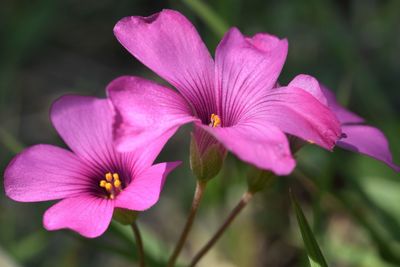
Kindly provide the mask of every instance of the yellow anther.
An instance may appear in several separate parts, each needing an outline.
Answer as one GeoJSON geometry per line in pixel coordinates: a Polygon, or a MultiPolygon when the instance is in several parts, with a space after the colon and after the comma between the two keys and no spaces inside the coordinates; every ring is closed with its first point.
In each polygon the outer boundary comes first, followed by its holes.
{"type": "Polygon", "coordinates": [[[105,188],[106,192],[107,190],[106,198],[113,199],[122,191],[122,183],[120,179],[119,175],[120,174],[116,173],[109,172],[104,175],[105,177],[105,179],[101,180],[99,183],[100,187],[105,188]]]}
{"type": "Polygon", "coordinates": [[[105,187],[107,191],[111,191],[113,187],[114,186],[110,183],[107,183],[106,182],[105,187]]]}
{"type": "Polygon", "coordinates": [[[210,122],[209,126],[213,127],[217,127],[220,126],[221,122],[221,120],[218,115],[217,115],[213,113],[214,114],[211,114],[210,122]]]}
{"type": "Polygon", "coordinates": [[[107,182],[105,180],[101,180],[100,183],[100,187],[104,187],[103,188],[105,187],[107,182]]]}
{"type": "Polygon", "coordinates": [[[307,140],[307,142],[311,144],[315,144],[315,142],[311,140],[307,140]]]}
{"type": "Polygon", "coordinates": [[[106,180],[109,182],[113,181],[112,180],[112,175],[109,171],[109,173],[106,173],[105,176],[106,180]]]}
{"type": "Polygon", "coordinates": [[[115,180],[114,183],[114,187],[116,188],[118,188],[122,185],[121,184],[120,180],[115,180]]]}

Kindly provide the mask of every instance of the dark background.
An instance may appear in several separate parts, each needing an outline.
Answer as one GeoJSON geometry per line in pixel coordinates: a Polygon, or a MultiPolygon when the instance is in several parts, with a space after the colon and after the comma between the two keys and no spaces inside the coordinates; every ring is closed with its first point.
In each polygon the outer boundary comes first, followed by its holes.
{"type": "MultiPolygon", "coordinates": [[[[225,30],[231,26],[238,26],[247,36],[263,31],[289,39],[289,54],[279,82],[284,85],[299,73],[311,74],[336,92],[341,102],[384,131],[390,142],[395,161],[400,164],[400,59],[400,0],[375,1],[369,0],[347,1],[309,0],[304,1],[226,0],[135,1],[129,0],[66,1],[43,0],[36,1],[2,0],[0,6],[0,161],[2,171],[11,158],[24,147],[39,143],[47,143],[63,145],[49,121],[48,110],[53,100],[64,93],[76,93],[104,97],[106,84],[120,75],[131,74],[159,80],[153,73],[133,58],[114,38],[112,29],[116,22],[124,16],[137,15],[147,16],[164,8],[178,9],[193,22],[211,51],[215,48],[225,30]]],[[[332,153],[309,145],[298,154],[298,167],[292,176],[280,178],[270,190],[260,193],[212,251],[198,266],[307,266],[307,258],[288,196],[290,186],[300,200],[330,266],[352,266],[379,267],[400,266],[400,176],[383,164],[366,157],[337,149],[332,153]]],[[[2,192],[0,196],[0,266],[132,266],[135,261],[135,248],[129,229],[113,224],[105,235],[95,240],[84,239],[68,231],[46,232],[41,225],[42,214],[51,203],[17,203],[7,199],[2,192]]],[[[184,160],[183,166],[169,177],[159,203],[140,217],[139,222],[144,232],[145,245],[151,266],[162,266],[179,234],[189,208],[194,188],[194,179],[189,170],[188,155],[190,125],[179,131],[168,144],[159,160],[184,160]]],[[[244,165],[230,155],[222,171],[210,184],[182,259],[185,263],[208,238],[245,190],[244,165]]]]}

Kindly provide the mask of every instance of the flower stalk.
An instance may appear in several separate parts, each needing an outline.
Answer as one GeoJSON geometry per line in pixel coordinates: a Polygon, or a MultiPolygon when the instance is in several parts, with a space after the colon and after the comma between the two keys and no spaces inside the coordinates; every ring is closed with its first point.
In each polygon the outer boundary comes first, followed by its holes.
{"type": "Polygon", "coordinates": [[[189,265],[189,267],[192,267],[196,265],[205,254],[209,251],[231,224],[234,220],[246,206],[250,201],[253,197],[254,193],[250,192],[251,191],[246,191],[243,195],[238,203],[232,211],[224,222],[213,236],[202,248],[195,256],[189,265]]]}
{"type": "Polygon", "coordinates": [[[139,228],[135,220],[131,225],[132,230],[135,237],[137,249],[139,261],[139,266],[141,267],[145,267],[145,257],[143,243],[139,228]]]}
{"type": "Polygon", "coordinates": [[[172,267],[174,266],[179,255],[187,238],[192,226],[197,213],[198,208],[202,199],[206,184],[208,182],[197,180],[195,192],[192,203],[191,209],[189,214],[185,225],[180,237],[172,254],[168,262],[168,263],[167,267],[172,267]]]}

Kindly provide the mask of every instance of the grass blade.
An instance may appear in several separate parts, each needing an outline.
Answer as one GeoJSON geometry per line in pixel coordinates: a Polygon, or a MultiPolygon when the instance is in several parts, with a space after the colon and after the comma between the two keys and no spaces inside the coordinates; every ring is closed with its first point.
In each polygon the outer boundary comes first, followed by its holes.
{"type": "Polygon", "coordinates": [[[317,242],[315,238],[300,206],[297,200],[290,190],[290,196],[296,215],[297,220],[301,233],[305,247],[307,252],[311,267],[326,267],[328,266],[319,247],[317,242]]]}

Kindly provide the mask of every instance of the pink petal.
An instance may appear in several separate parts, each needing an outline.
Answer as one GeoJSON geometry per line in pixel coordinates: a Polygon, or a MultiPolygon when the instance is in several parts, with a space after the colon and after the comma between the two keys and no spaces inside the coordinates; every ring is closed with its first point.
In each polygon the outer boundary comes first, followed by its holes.
{"type": "Polygon", "coordinates": [[[356,125],[364,122],[364,119],[341,106],[337,101],[333,93],[329,89],[322,85],[321,88],[328,101],[328,105],[338,118],[342,125],[343,138],[342,138],[337,142],[337,146],[372,157],[385,163],[394,170],[398,172],[400,171],[400,167],[394,164],[393,161],[388,142],[384,134],[378,129],[374,127],[363,125],[356,125]]]}
{"type": "Polygon", "coordinates": [[[109,100],[90,97],[68,95],[70,96],[63,96],[54,103],[51,110],[51,119],[54,126],[67,145],[82,159],[88,164],[94,167],[103,174],[111,169],[128,169],[132,167],[136,172],[141,168],[150,166],[161,150],[167,140],[161,138],[150,143],[143,143],[134,151],[130,153],[120,153],[115,150],[114,146],[112,130],[113,120],[115,113],[109,100]]]}
{"type": "Polygon", "coordinates": [[[339,147],[366,155],[381,161],[385,163],[399,173],[400,167],[394,164],[393,161],[388,142],[384,134],[378,129],[374,127],[361,125],[346,125],[341,127],[346,137],[345,137],[336,143],[339,147]]]}
{"type": "Polygon", "coordinates": [[[53,103],[50,114],[51,120],[54,126],[66,144],[81,158],[95,166],[103,167],[111,164],[116,157],[113,147],[112,134],[112,122],[114,113],[110,104],[107,100],[90,97],[72,95],[68,95],[60,98],[53,103]]]}
{"type": "Polygon", "coordinates": [[[171,162],[167,163],[162,163],[154,165],[146,170],[142,173],[136,177],[132,181],[127,188],[126,188],[117,196],[115,205],[116,207],[139,211],[145,210],[151,207],[158,201],[160,193],[162,189],[166,176],[181,163],[179,162],[171,162]]]}
{"type": "Polygon", "coordinates": [[[267,122],[276,126],[283,131],[287,133],[301,138],[312,143],[315,143],[325,148],[329,149],[333,148],[341,133],[340,124],[331,110],[326,106],[322,104],[313,96],[304,90],[296,88],[286,87],[282,87],[271,91],[266,95],[264,100],[257,103],[250,113],[246,114],[245,118],[250,117],[262,118],[267,122]]]}
{"type": "Polygon", "coordinates": [[[339,120],[342,124],[349,123],[361,123],[365,120],[356,114],[348,110],[343,107],[338,103],[334,94],[326,87],[322,85],[321,84],[321,89],[327,99],[328,105],[330,108],[335,114],[339,120]]]}
{"type": "Polygon", "coordinates": [[[98,237],[103,234],[108,227],[112,217],[114,205],[113,201],[88,195],[84,195],[77,197],[64,199],[54,205],[46,211],[43,220],[44,227],[48,230],[57,230],[66,228],[77,232],[83,236],[90,238],[98,237]]]}
{"type": "Polygon", "coordinates": [[[147,80],[136,77],[123,76],[110,83],[107,89],[108,94],[115,107],[117,114],[114,126],[116,142],[120,151],[127,151],[134,150],[141,146],[155,142],[154,140],[161,138],[164,142],[170,138],[182,124],[197,120],[191,114],[190,108],[186,101],[176,92],[172,90],[147,80]]]}
{"type": "Polygon", "coordinates": [[[14,200],[26,202],[51,200],[74,196],[87,191],[90,186],[90,172],[86,166],[71,152],[51,145],[36,145],[24,150],[19,154],[10,162],[5,171],[4,178],[4,184],[6,195],[14,200]]]}
{"type": "Polygon", "coordinates": [[[215,105],[214,76],[214,66],[213,61],[207,49],[193,25],[179,12],[171,10],[164,10],[159,13],[153,15],[149,17],[126,17],[119,21],[114,28],[114,34],[122,45],[133,55],[140,61],[174,86],[179,90],[182,94],[194,107],[199,113],[204,111],[204,114],[197,114],[201,117],[207,116],[216,110],[215,105]]]}
{"type": "Polygon", "coordinates": [[[313,77],[308,75],[303,74],[299,74],[301,75],[298,75],[290,82],[288,86],[290,87],[302,89],[306,91],[312,95],[317,99],[324,105],[328,105],[327,99],[321,89],[319,82],[313,77]]]}
{"type": "Polygon", "coordinates": [[[265,124],[265,122],[257,120],[249,121],[235,125],[231,127],[211,127],[197,124],[198,127],[201,127],[217,138],[226,148],[242,160],[259,168],[272,171],[278,175],[286,175],[290,173],[295,166],[295,162],[291,155],[288,142],[284,133],[274,126],[265,124]]]}
{"type": "Polygon", "coordinates": [[[254,101],[257,101],[264,96],[266,92],[274,86],[280,73],[286,58],[288,46],[287,41],[278,39],[277,37],[266,34],[258,34],[251,38],[247,38],[242,35],[238,29],[232,28],[226,34],[216,50],[216,73],[218,104],[223,126],[231,126],[235,124],[239,118],[251,108],[254,101]]]}

